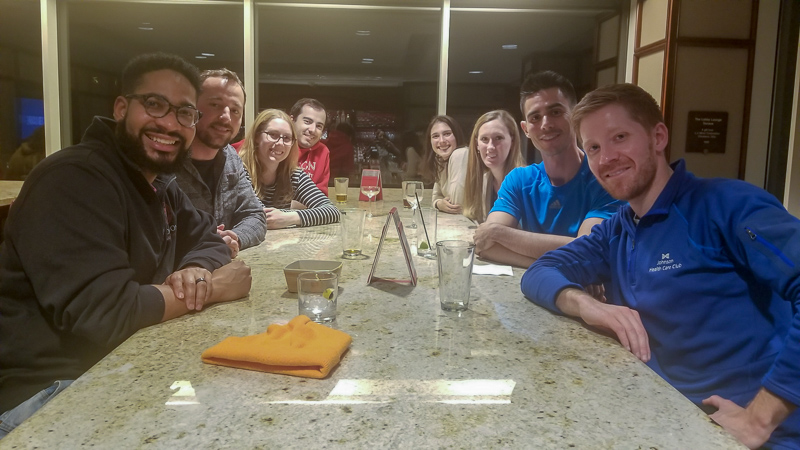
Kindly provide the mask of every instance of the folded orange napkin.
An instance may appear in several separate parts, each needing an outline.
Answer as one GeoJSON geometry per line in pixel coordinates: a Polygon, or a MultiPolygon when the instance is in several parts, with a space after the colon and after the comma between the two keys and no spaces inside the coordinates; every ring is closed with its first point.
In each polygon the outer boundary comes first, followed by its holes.
{"type": "Polygon", "coordinates": [[[299,315],[285,325],[274,324],[269,326],[266,332],[257,335],[241,337],[228,337],[218,344],[204,351],[201,357],[204,363],[311,378],[325,378],[339,362],[343,353],[347,350],[352,340],[348,334],[313,322],[305,315],[299,315]]]}

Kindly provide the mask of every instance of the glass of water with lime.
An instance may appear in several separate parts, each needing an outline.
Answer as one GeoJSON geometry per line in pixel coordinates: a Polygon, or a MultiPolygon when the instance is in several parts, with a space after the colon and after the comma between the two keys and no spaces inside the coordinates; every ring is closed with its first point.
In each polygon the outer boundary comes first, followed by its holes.
{"type": "Polygon", "coordinates": [[[421,256],[428,259],[436,259],[437,223],[437,210],[433,208],[419,208],[419,219],[416,230],[417,244],[417,255],[421,256]]]}
{"type": "Polygon", "coordinates": [[[308,316],[313,321],[319,323],[333,322],[336,318],[338,291],[338,276],[332,272],[307,272],[299,275],[297,279],[298,287],[298,298],[299,314],[308,316]]]}

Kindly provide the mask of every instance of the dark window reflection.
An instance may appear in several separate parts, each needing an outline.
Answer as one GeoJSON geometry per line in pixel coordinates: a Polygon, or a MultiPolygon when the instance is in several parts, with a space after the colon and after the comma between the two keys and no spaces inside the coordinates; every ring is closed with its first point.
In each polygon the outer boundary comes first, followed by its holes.
{"type": "Polygon", "coordinates": [[[260,88],[259,109],[276,108],[287,110],[300,98],[311,97],[320,100],[328,110],[327,140],[332,146],[332,176],[350,176],[352,185],[357,186],[360,170],[374,166],[381,169],[384,187],[399,187],[408,164],[401,136],[425,126],[436,111],[436,88],[439,58],[441,14],[439,1],[396,2],[413,7],[386,9],[344,9],[324,7],[310,8],[264,5],[259,7],[259,66],[260,88]],[[337,160],[336,150],[348,151],[352,143],[352,164],[337,160]],[[345,139],[351,128],[353,135],[352,141],[345,139]]]}
{"type": "Polygon", "coordinates": [[[118,94],[118,77],[128,60],[141,53],[160,51],[177,54],[198,66],[201,70],[225,67],[237,72],[244,80],[243,45],[243,9],[240,3],[222,4],[158,4],[135,2],[71,2],[67,3],[69,23],[72,119],[73,140],[77,143],[95,115],[111,116],[114,99],[118,94]]]}
{"type": "MultiPolygon", "coordinates": [[[[466,136],[470,135],[475,122],[483,113],[496,109],[505,109],[519,121],[522,117],[519,105],[519,86],[526,71],[554,70],[569,78],[581,95],[589,90],[593,76],[593,54],[597,17],[601,9],[568,9],[576,3],[562,2],[546,9],[516,10],[508,12],[452,11],[451,22],[447,112],[460,123],[466,136]]],[[[528,151],[528,161],[533,162],[536,152],[528,151]]],[[[596,7],[607,6],[613,2],[595,2],[596,7]]]]}
{"type": "Polygon", "coordinates": [[[40,18],[39,0],[0,0],[0,72],[0,117],[4,118],[0,122],[0,177],[4,179],[13,179],[22,180],[37,162],[44,158],[44,120],[40,18]]]}

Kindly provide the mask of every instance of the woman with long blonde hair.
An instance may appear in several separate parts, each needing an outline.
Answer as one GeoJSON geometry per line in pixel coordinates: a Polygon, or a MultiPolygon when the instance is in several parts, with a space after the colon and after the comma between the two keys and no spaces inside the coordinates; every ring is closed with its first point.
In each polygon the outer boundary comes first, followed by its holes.
{"type": "Polygon", "coordinates": [[[251,181],[256,194],[263,204],[269,229],[284,228],[291,226],[311,226],[339,222],[339,212],[329,199],[319,189],[302,169],[298,168],[299,147],[295,130],[290,117],[285,112],[275,109],[269,109],[262,112],[257,116],[248,133],[240,150],[240,155],[246,168],[251,176],[251,181]]]}
{"type": "Polygon", "coordinates": [[[495,110],[486,113],[479,118],[475,125],[470,139],[467,171],[466,175],[463,214],[470,219],[481,223],[485,221],[495,201],[502,182],[506,175],[514,168],[525,166],[521,151],[520,135],[515,121],[511,114],[503,110],[495,110]]]}

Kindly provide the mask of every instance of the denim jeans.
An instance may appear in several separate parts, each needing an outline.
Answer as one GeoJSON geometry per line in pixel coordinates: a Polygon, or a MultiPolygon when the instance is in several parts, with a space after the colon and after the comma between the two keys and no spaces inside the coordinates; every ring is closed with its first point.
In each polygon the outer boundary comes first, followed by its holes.
{"type": "Polygon", "coordinates": [[[51,386],[39,392],[27,400],[16,407],[0,415],[0,440],[4,437],[32,415],[49,401],[69,386],[75,380],[60,380],[54,382],[51,386]]]}

